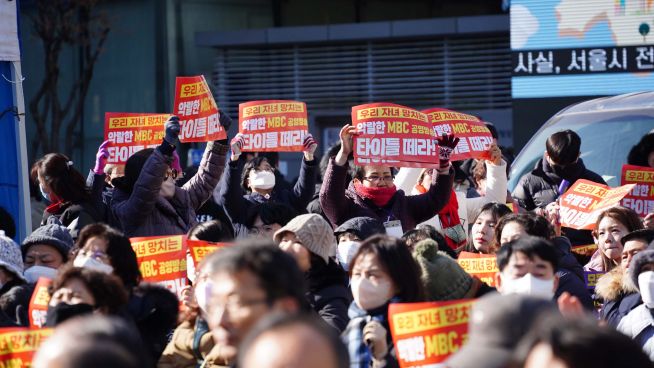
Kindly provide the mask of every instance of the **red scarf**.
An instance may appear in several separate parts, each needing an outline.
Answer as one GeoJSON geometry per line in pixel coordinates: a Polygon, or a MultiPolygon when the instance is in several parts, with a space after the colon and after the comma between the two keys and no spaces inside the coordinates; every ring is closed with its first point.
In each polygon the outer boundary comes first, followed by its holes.
{"type": "Polygon", "coordinates": [[[52,203],[48,206],[47,206],[45,210],[49,213],[52,214],[57,214],[62,211],[61,210],[65,202],[53,193],[50,193],[49,196],[52,203]]]}
{"type": "MultiPolygon", "coordinates": [[[[447,203],[441,210],[438,214],[439,219],[441,223],[443,229],[458,225],[460,224],[460,219],[458,213],[458,208],[459,208],[456,194],[453,189],[450,194],[450,199],[447,203]]],[[[455,249],[461,245],[465,244],[465,241],[457,244],[449,236],[444,236],[447,243],[450,248],[455,249]]],[[[419,183],[415,188],[419,193],[423,194],[427,192],[426,188],[419,183]]]]}
{"type": "Polygon", "coordinates": [[[358,182],[355,182],[354,185],[355,190],[362,198],[371,200],[376,206],[380,207],[384,207],[390,200],[397,191],[396,187],[393,185],[389,187],[367,187],[358,182]]]}

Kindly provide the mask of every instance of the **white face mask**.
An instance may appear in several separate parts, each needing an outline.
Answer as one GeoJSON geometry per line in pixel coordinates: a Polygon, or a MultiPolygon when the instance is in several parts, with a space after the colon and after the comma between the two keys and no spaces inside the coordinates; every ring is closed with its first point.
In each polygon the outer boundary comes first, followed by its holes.
{"type": "Polygon", "coordinates": [[[545,280],[535,277],[530,273],[528,273],[522,277],[515,279],[513,279],[503,274],[501,276],[501,284],[502,294],[521,294],[544,298],[547,299],[552,299],[554,295],[554,279],[549,280],[545,280]]]}
{"type": "Polygon", "coordinates": [[[376,285],[366,278],[362,277],[358,277],[351,280],[351,288],[354,300],[359,307],[364,310],[371,310],[380,307],[390,300],[393,296],[393,291],[390,282],[386,280],[382,280],[376,285]]]}
{"type": "Polygon", "coordinates": [[[190,253],[188,253],[186,257],[187,271],[187,277],[191,282],[193,285],[195,282],[195,265],[192,257],[190,253]]]}
{"type": "Polygon", "coordinates": [[[78,255],[75,259],[73,263],[74,266],[80,268],[85,268],[109,274],[113,273],[113,267],[102,262],[100,260],[82,255],[78,255]]]}
{"type": "Polygon", "coordinates": [[[650,309],[654,309],[654,271],[647,271],[639,274],[638,279],[638,284],[642,300],[645,305],[650,309]]]}
{"type": "Polygon", "coordinates": [[[358,250],[360,246],[360,241],[353,241],[347,240],[349,241],[343,241],[338,244],[337,253],[337,258],[340,264],[345,271],[348,271],[350,262],[358,250]]]}
{"type": "Polygon", "coordinates": [[[275,185],[275,176],[273,172],[267,170],[263,170],[259,171],[251,170],[249,177],[249,182],[251,187],[254,188],[267,190],[273,188],[275,185]]]}
{"type": "Polygon", "coordinates": [[[42,277],[50,279],[54,279],[57,273],[56,269],[44,266],[33,266],[24,271],[25,280],[29,283],[36,283],[40,277],[42,277]]]}
{"type": "Polygon", "coordinates": [[[195,298],[199,308],[205,316],[207,315],[208,303],[209,296],[211,291],[212,285],[210,281],[206,281],[198,283],[194,289],[195,298]]]}
{"type": "Polygon", "coordinates": [[[160,195],[165,198],[169,199],[174,197],[175,192],[175,188],[176,188],[174,180],[173,180],[171,176],[163,181],[162,185],[160,189],[160,195]]]}

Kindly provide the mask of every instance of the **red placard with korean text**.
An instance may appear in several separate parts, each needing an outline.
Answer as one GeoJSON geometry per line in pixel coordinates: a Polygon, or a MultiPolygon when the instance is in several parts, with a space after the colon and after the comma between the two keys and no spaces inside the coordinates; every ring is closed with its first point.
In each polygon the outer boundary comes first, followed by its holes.
{"type": "Polygon", "coordinates": [[[108,163],[125,163],[130,156],[135,153],[146,148],[153,148],[161,144],[164,134],[164,125],[170,114],[127,113],[121,113],[107,112],[105,115],[105,121],[104,140],[109,140],[112,144],[108,147],[109,155],[108,163]]]}
{"type": "Polygon", "coordinates": [[[493,141],[493,139],[490,131],[480,119],[472,115],[462,113],[442,108],[434,108],[423,111],[428,117],[438,138],[444,134],[453,134],[460,139],[450,159],[452,161],[464,160],[470,158],[487,158],[489,149],[493,141]]]}
{"type": "Polygon", "coordinates": [[[439,160],[436,136],[426,114],[411,108],[390,103],[372,103],[352,107],[352,122],[358,133],[354,138],[354,157],[356,165],[384,164],[401,167],[438,167],[439,160]]]}
{"type": "Polygon", "coordinates": [[[562,226],[576,229],[593,230],[596,219],[601,211],[619,204],[622,199],[634,188],[635,184],[630,184],[614,188],[583,179],[578,179],[559,199],[561,222],[562,226]]]}
{"type": "Polygon", "coordinates": [[[0,328],[0,367],[23,368],[28,368],[32,366],[32,360],[34,355],[44,341],[52,335],[55,330],[48,328],[38,329],[19,327],[13,328],[0,328]]]}
{"type": "Polygon", "coordinates": [[[436,364],[444,362],[448,357],[460,349],[468,341],[468,322],[471,308],[475,300],[455,300],[444,302],[410,303],[394,303],[389,306],[389,321],[393,340],[400,366],[404,368],[432,367],[436,364]]]}
{"type": "Polygon", "coordinates": [[[198,265],[206,256],[226,246],[230,246],[230,243],[215,243],[199,240],[193,240],[187,239],[187,245],[193,261],[196,270],[198,265]]]}
{"type": "Polygon", "coordinates": [[[140,270],[144,281],[149,282],[156,283],[164,286],[180,297],[181,290],[187,285],[186,264],[186,245],[184,236],[180,235],[174,236],[148,237],[129,238],[136,255],[140,270]]]}
{"type": "Polygon", "coordinates": [[[174,114],[180,118],[180,122],[181,128],[179,138],[181,142],[205,142],[217,140],[226,139],[227,137],[226,133],[219,121],[220,116],[218,107],[215,101],[204,76],[183,77],[177,77],[176,81],[174,109],[174,114]]]}
{"type": "Polygon", "coordinates": [[[457,260],[458,264],[468,273],[479,278],[483,282],[490,286],[495,287],[495,276],[497,272],[499,272],[496,261],[496,256],[494,255],[473,253],[469,252],[461,252],[457,260]]]}
{"type": "Polygon", "coordinates": [[[31,327],[38,328],[43,327],[46,321],[48,307],[51,297],[48,291],[48,289],[52,283],[52,280],[40,276],[35,286],[30,302],[28,310],[30,316],[28,316],[31,327]]]}
{"type": "Polygon", "coordinates": [[[241,150],[245,152],[268,152],[272,151],[285,152],[302,152],[304,140],[308,133],[307,107],[305,103],[291,100],[262,100],[248,102],[239,104],[239,132],[245,136],[245,144],[241,150]]]}
{"type": "Polygon", "coordinates": [[[635,188],[622,199],[621,205],[632,209],[639,214],[639,216],[644,217],[650,213],[654,213],[654,169],[647,167],[643,167],[632,165],[623,165],[622,170],[621,185],[631,184],[635,184],[635,188]]]}

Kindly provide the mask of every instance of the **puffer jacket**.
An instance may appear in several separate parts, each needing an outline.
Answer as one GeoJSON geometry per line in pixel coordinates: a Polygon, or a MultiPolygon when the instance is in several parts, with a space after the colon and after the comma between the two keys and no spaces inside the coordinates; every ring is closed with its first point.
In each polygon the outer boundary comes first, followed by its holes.
{"type": "Polygon", "coordinates": [[[224,169],[225,159],[228,147],[215,142],[208,142],[197,173],[182,187],[177,187],[173,198],[169,199],[163,198],[159,193],[167,169],[172,162],[172,156],[164,155],[159,149],[155,149],[146,162],[130,194],[116,187],[112,200],[112,210],[126,236],[133,237],[185,234],[193,226],[197,223],[195,211],[206,201],[219,181],[224,169]]]}
{"type": "Polygon", "coordinates": [[[595,288],[595,295],[604,301],[603,305],[600,311],[600,318],[604,320],[613,327],[617,327],[621,320],[635,308],[643,303],[637,289],[622,266],[618,266],[598,279],[595,288]]]}
{"type": "Polygon", "coordinates": [[[574,296],[576,296],[587,310],[593,310],[594,306],[591,295],[586,287],[583,268],[571,252],[571,245],[569,240],[565,237],[555,237],[553,241],[558,258],[558,269],[556,273],[559,278],[559,283],[555,295],[556,300],[563,292],[567,292],[574,296]]]}
{"type": "Polygon", "coordinates": [[[649,356],[650,360],[654,361],[654,311],[646,307],[646,305],[642,304],[633,310],[621,320],[617,328],[621,332],[634,340],[642,348],[645,353],[649,356]]]}
{"type": "Polygon", "coordinates": [[[339,226],[348,220],[355,217],[371,217],[383,223],[392,220],[397,220],[401,222],[403,232],[414,229],[416,225],[427,220],[437,213],[446,205],[449,200],[452,189],[454,175],[452,168],[447,175],[437,175],[427,193],[412,196],[406,195],[403,190],[398,190],[384,207],[378,207],[373,202],[358,195],[354,187],[354,181],[350,182],[347,190],[343,192],[348,171],[348,165],[339,166],[335,164],[333,157],[329,163],[324,177],[320,195],[320,201],[322,209],[334,228],[339,226]]]}

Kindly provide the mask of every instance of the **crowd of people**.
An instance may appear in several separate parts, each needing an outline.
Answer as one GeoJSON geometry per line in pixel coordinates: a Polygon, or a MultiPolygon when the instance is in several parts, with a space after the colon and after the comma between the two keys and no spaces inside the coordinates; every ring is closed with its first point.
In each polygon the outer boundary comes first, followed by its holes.
{"type": "MultiPolygon", "coordinates": [[[[180,120],[173,116],[165,123],[165,135],[159,147],[135,152],[124,165],[108,165],[108,141],[99,147],[94,166],[86,180],[67,156],[50,152],[32,165],[34,231],[17,245],[12,219],[2,216],[0,243],[0,327],[30,326],[29,305],[38,279],[51,278],[50,299],[44,326],[54,328],[54,334],[37,350],[33,367],[353,367],[399,367],[399,356],[391,335],[388,312],[389,304],[475,299],[469,318],[467,343],[443,363],[446,367],[653,367],[654,352],[654,214],[641,219],[632,209],[616,206],[601,212],[592,231],[561,227],[559,196],[579,178],[605,184],[601,176],[583,166],[580,137],[571,130],[552,133],[534,170],[522,177],[512,194],[506,189],[510,159],[494,141],[485,159],[449,161],[459,139],[453,135],[438,137],[439,166],[431,169],[397,168],[381,165],[355,166],[352,154],[356,128],[348,123],[340,132],[340,141],[316,158],[318,143],[310,134],[305,140],[298,177],[292,184],[277,169],[279,157],[274,153],[243,152],[244,136],[207,143],[199,166],[182,169],[178,156],[180,120]],[[144,282],[130,237],[185,235],[190,239],[230,243],[188,270],[189,286],[178,296],[162,286],[144,282]],[[462,251],[495,256],[498,271],[492,284],[466,272],[456,261],[462,251]],[[604,272],[592,294],[585,283],[584,271],[604,272]],[[573,245],[598,244],[592,257],[572,253],[573,245]]],[[[654,132],[635,144],[625,163],[654,167],[654,132]]],[[[227,131],[232,120],[221,112],[220,123],[227,131]]]]}

